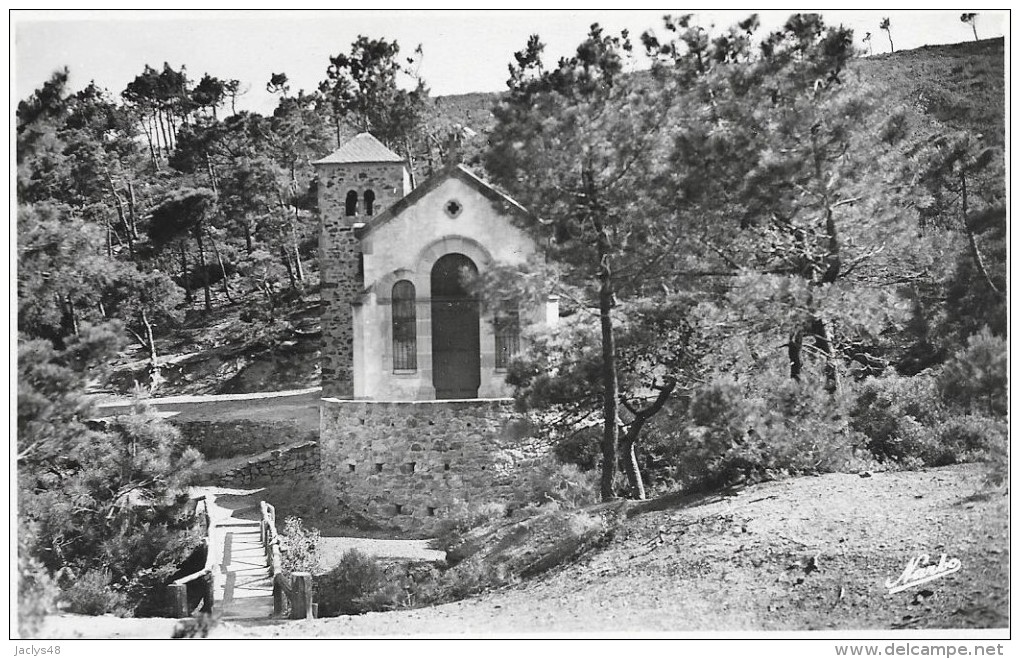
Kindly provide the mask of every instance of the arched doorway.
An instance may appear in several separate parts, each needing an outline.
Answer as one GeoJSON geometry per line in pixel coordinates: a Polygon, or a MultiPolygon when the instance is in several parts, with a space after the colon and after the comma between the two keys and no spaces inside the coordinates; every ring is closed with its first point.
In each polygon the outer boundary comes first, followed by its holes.
{"type": "Polygon", "coordinates": [[[478,301],[472,297],[465,285],[465,279],[477,274],[477,268],[472,260],[463,254],[451,253],[438,259],[431,271],[432,352],[433,378],[437,399],[476,398],[480,384],[480,359],[479,308],[478,301]]]}

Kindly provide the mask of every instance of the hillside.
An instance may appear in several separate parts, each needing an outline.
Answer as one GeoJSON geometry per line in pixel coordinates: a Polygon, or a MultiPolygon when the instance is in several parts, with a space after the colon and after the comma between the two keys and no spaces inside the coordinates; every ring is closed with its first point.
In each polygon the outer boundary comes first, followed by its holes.
{"type": "Polygon", "coordinates": [[[984,491],[980,466],[968,465],[926,471],[877,473],[867,479],[855,474],[835,474],[762,484],[728,495],[681,499],[666,497],[632,507],[609,546],[547,575],[473,599],[433,608],[249,628],[222,626],[216,636],[518,635],[531,633],[900,629],[966,629],[1008,626],[1009,594],[1008,498],[1005,492],[984,491]],[[899,577],[909,560],[923,553],[961,560],[960,572],[892,595],[884,584],[899,577]]]}
{"type": "MultiPolygon", "coordinates": [[[[310,271],[302,295],[285,303],[279,314],[280,322],[271,328],[244,321],[244,304],[229,303],[214,291],[216,309],[210,314],[201,313],[198,294],[183,325],[161,344],[162,357],[169,365],[157,395],[236,393],[307,388],[318,383],[319,339],[317,273],[314,262],[314,244],[304,251],[310,271]]],[[[891,105],[908,107],[952,129],[964,129],[999,137],[993,143],[1004,143],[1004,40],[993,39],[942,46],[933,46],[858,59],[853,63],[864,79],[872,81],[878,94],[891,105]]],[[[484,133],[493,126],[490,110],[498,94],[477,93],[435,98],[436,122],[441,126],[460,124],[479,133],[471,141],[475,148],[484,141],[484,133]]],[[[135,381],[144,381],[145,362],[140,345],[125,351],[108,378],[94,383],[94,390],[112,394],[129,394],[135,381]]],[[[304,215],[305,235],[314,234],[315,215],[304,215]]]]}
{"type": "MultiPolygon", "coordinates": [[[[665,633],[686,631],[905,630],[1006,628],[1009,623],[1009,503],[1007,491],[986,489],[981,465],[961,465],[922,471],[823,475],[761,484],[719,495],[681,498],[671,495],[641,503],[631,501],[609,544],[535,578],[461,601],[434,607],[306,621],[289,621],[249,626],[222,623],[211,631],[215,638],[279,637],[416,636],[444,637],[561,634],[665,633]],[[959,572],[890,595],[885,582],[898,578],[910,560],[924,553],[937,563],[942,554],[963,564],[959,572]]],[[[58,636],[166,637],[167,620],[98,621],[73,617],[51,618],[47,631],[58,636]]],[[[501,552],[524,552],[534,548],[517,539],[517,544],[501,542],[501,552]]]]}

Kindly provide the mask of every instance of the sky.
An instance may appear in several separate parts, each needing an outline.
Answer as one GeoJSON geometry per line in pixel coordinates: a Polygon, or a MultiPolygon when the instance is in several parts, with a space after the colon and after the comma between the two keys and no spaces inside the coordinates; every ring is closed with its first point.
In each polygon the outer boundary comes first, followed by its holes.
{"type": "MultiPolygon", "coordinates": [[[[330,56],[347,51],[358,35],[397,41],[407,56],[421,43],[424,55],[418,71],[435,96],[505,90],[507,67],[515,51],[522,50],[530,34],[541,35],[549,62],[572,53],[594,21],[615,32],[627,28],[635,39],[648,28],[661,30],[661,16],[681,10],[608,10],[596,9],[546,10],[198,10],[171,11],[108,10],[100,11],[41,10],[12,12],[12,56],[15,102],[29,95],[62,66],[70,67],[70,88],[78,90],[93,80],[116,95],[148,65],[160,69],[165,61],[175,69],[186,66],[189,77],[196,83],[205,72],[222,79],[239,79],[247,93],[238,101],[238,108],[269,115],[277,102],[264,88],[272,73],[287,73],[293,90],[313,91],[324,77],[330,56]]],[[[888,36],[877,27],[883,16],[890,17],[892,38],[897,51],[925,45],[973,40],[971,28],[959,21],[960,11],[821,11],[825,22],[853,27],[858,45],[866,32],[871,31],[874,53],[889,52],[888,36]]],[[[976,24],[979,38],[1001,37],[1008,28],[1008,11],[979,12],[976,24]]],[[[747,16],[749,11],[712,11],[694,11],[698,24],[722,30],[747,16]]],[[[762,34],[779,27],[792,11],[761,11],[762,34]]]]}

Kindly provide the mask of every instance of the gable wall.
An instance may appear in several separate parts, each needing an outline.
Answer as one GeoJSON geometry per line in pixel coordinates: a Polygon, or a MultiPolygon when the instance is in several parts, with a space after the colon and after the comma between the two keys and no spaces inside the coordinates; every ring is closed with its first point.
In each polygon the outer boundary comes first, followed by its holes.
{"type": "MultiPolygon", "coordinates": [[[[473,260],[481,272],[494,262],[513,264],[525,262],[536,251],[533,242],[476,189],[457,178],[450,178],[395,217],[375,229],[362,240],[366,293],[354,311],[355,353],[355,398],[383,400],[431,400],[436,396],[432,383],[431,338],[431,268],[439,257],[450,253],[463,253],[473,260]],[[393,284],[404,278],[415,285],[418,358],[417,371],[409,373],[394,373],[392,366],[392,308],[390,298],[393,284]],[[454,219],[443,208],[452,198],[464,207],[454,219]]],[[[487,398],[508,395],[502,373],[495,369],[495,342],[491,317],[483,313],[479,325],[481,348],[481,385],[478,397],[487,398]]]]}

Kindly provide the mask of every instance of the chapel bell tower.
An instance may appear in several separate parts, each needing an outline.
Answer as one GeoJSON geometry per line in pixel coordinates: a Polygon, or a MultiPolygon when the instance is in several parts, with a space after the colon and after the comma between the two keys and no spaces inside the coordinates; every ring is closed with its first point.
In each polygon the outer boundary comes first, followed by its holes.
{"type": "Polygon", "coordinates": [[[319,243],[322,310],[322,347],[321,364],[322,396],[351,400],[354,396],[354,334],[352,305],[358,301],[364,287],[360,245],[354,230],[397,202],[410,192],[410,178],[403,159],[368,133],[361,133],[347,142],[332,154],[314,163],[318,179],[318,203],[321,220],[321,229],[319,243]]]}

